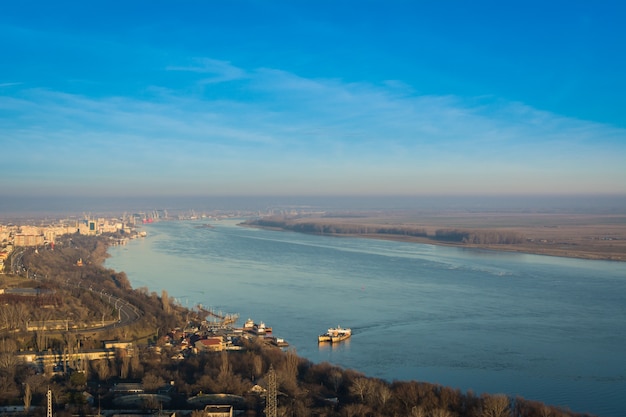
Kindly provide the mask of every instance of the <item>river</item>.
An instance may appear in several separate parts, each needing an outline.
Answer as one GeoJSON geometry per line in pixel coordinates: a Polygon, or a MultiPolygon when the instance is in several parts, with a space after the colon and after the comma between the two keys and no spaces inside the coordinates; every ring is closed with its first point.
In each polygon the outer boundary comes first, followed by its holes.
{"type": "Polygon", "coordinates": [[[315,362],[328,362],[388,380],[415,380],[432,382],[474,392],[505,393],[606,417],[623,416],[623,398],[626,388],[626,264],[606,261],[593,261],[367,239],[321,236],[239,227],[236,220],[207,221],[164,221],[144,226],[147,238],[134,240],[127,245],[110,248],[106,267],[125,272],[134,288],[145,287],[160,294],[163,288],[183,305],[192,307],[199,303],[225,313],[239,313],[241,323],[248,317],[273,327],[275,336],[285,338],[299,355],[315,362]],[[336,325],[353,328],[353,338],[337,346],[318,346],[317,335],[336,325]]]}

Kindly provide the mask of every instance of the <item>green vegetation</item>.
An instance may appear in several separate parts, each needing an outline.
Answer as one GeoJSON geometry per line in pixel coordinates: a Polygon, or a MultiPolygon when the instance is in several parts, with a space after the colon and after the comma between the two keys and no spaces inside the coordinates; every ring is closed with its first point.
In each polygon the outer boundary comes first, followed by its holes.
{"type": "Polygon", "coordinates": [[[266,388],[269,369],[276,370],[278,416],[381,416],[448,417],[513,416],[517,417],[574,416],[578,414],[519,398],[510,398],[504,395],[477,395],[430,383],[413,381],[384,381],[326,363],[315,364],[298,356],[294,350],[284,351],[254,337],[235,336],[231,342],[238,350],[206,351],[192,349],[194,341],[207,336],[221,334],[216,330],[200,330],[204,312],[184,308],[172,302],[164,290],[160,296],[143,288],[133,290],[124,274],[103,267],[109,236],[87,237],[75,235],[57,243],[54,250],[26,250],[22,257],[23,266],[30,277],[2,276],[2,288],[37,288],[39,295],[21,294],[4,294],[0,308],[0,405],[24,405],[24,415],[41,416],[45,414],[46,392],[52,389],[56,416],[95,414],[96,409],[134,408],[145,411],[163,408],[182,410],[189,415],[203,415],[199,410],[212,401],[226,401],[251,416],[264,415],[265,395],[258,386],[266,388]],[[28,352],[58,354],[62,363],[27,364],[18,359],[28,352]],[[96,359],[81,360],[80,353],[97,352],[98,348],[104,356],[96,359]],[[131,383],[140,388],[142,396],[126,393],[122,387],[131,383]],[[102,349],[104,341],[119,341],[114,349],[102,349]],[[122,312],[138,312],[122,319],[122,312]],[[60,322],[65,322],[65,329],[53,327],[60,322]]]}

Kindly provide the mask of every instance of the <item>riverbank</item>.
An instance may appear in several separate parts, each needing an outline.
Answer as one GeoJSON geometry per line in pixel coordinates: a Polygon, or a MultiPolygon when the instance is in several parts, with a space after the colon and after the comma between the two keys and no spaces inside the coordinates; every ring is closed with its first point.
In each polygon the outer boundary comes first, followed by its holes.
{"type": "Polygon", "coordinates": [[[353,215],[312,215],[293,217],[275,217],[246,222],[246,226],[340,236],[347,236],[449,246],[513,252],[594,260],[626,261],[626,215],[566,214],[542,213],[496,213],[492,212],[472,213],[458,212],[436,213],[404,213],[373,213],[353,215]]]}

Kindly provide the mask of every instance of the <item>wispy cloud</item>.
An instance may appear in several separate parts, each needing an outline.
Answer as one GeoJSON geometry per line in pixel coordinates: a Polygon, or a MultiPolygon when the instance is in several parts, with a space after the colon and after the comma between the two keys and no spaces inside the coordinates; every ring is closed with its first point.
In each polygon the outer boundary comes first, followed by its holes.
{"type": "Polygon", "coordinates": [[[169,71],[189,72],[201,74],[210,74],[212,77],[201,78],[200,83],[216,83],[237,80],[245,78],[247,76],[246,72],[242,69],[232,65],[230,62],[206,58],[199,58],[194,60],[193,64],[188,66],[169,66],[165,69],[169,71]]]}
{"type": "MultiPolygon", "coordinates": [[[[23,89],[11,96],[0,96],[0,136],[9,144],[0,175],[17,170],[65,182],[68,176],[79,175],[81,180],[102,184],[113,181],[131,187],[144,187],[158,178],[159,184],[190,192],[195,189],[216,190],[221,187],[242,192],[263,188],[269,193],[308,191],[317,193],[343,190],[404,193],[433,192],[433,188],[452,192],[508,189],[512,187],[525,191],[574,190],[584,177],[587,188],[626,192],[626,175],[620,164],[626,151],[626,131],[608,126],[559,116],[520,104],[483,99],[470,100],[452,96],[432,96],[416,95],[400,84],[345,83],[336,79],[312,79],[276,69],[242,69],[222,61],[202,59],[193,67],[168,67],[172,70],[215,75],[214,82],[245,79],[245,100],[235,93],[218,99],[209,93],[200,95],[164,88],[149,89],[154,95],[141,98],[127,97],[96,98],[42,89],[23,89]]],[[[203,77],[192,82],[204,83],[203,77]]]]}

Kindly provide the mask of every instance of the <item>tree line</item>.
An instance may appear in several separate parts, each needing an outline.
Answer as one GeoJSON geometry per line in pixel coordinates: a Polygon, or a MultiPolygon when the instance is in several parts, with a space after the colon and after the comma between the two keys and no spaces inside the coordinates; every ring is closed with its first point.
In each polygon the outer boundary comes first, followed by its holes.
{"type": "Polygon", "coordinates": [[[320,221],[307,221],[285,217],[268,217],[244,222],[245,225],[284,229],[303,233],[322,234],[381,235],[417,237],[430,239],[435,241],[462,244],[517,244],[525,242],[525,237],[520,233],[505,231],[485,231],[450,229],[437,229],[433,235],[428,234],[425,229],[411,226],[397,226],[367,225],[347,223],[324,223],[320,221]]]}
{"type": "Polygon", "coordinates": [[[428,235],[425,229],[406,226],[390,226],[368,225],[345,223],[333,223],[311,222],[290,220],[285,218],[265,218],[244,222],[244,224],[249,225],[273,228],[277,228],[305,233],[322,234],[360,234],[364,235],[371,234],[379,234],[398,235],[420,237],[427,237],[428,235]]]}
{"type": "Polygon", "coordinates": [[[526,240],[522,234],[513,232],[493,231],[469,231],[454,229],[440,229],[435,231],[434,239],[439,241],[460,243],[469,244],[517,244],[522,243],[526,240]]]}

